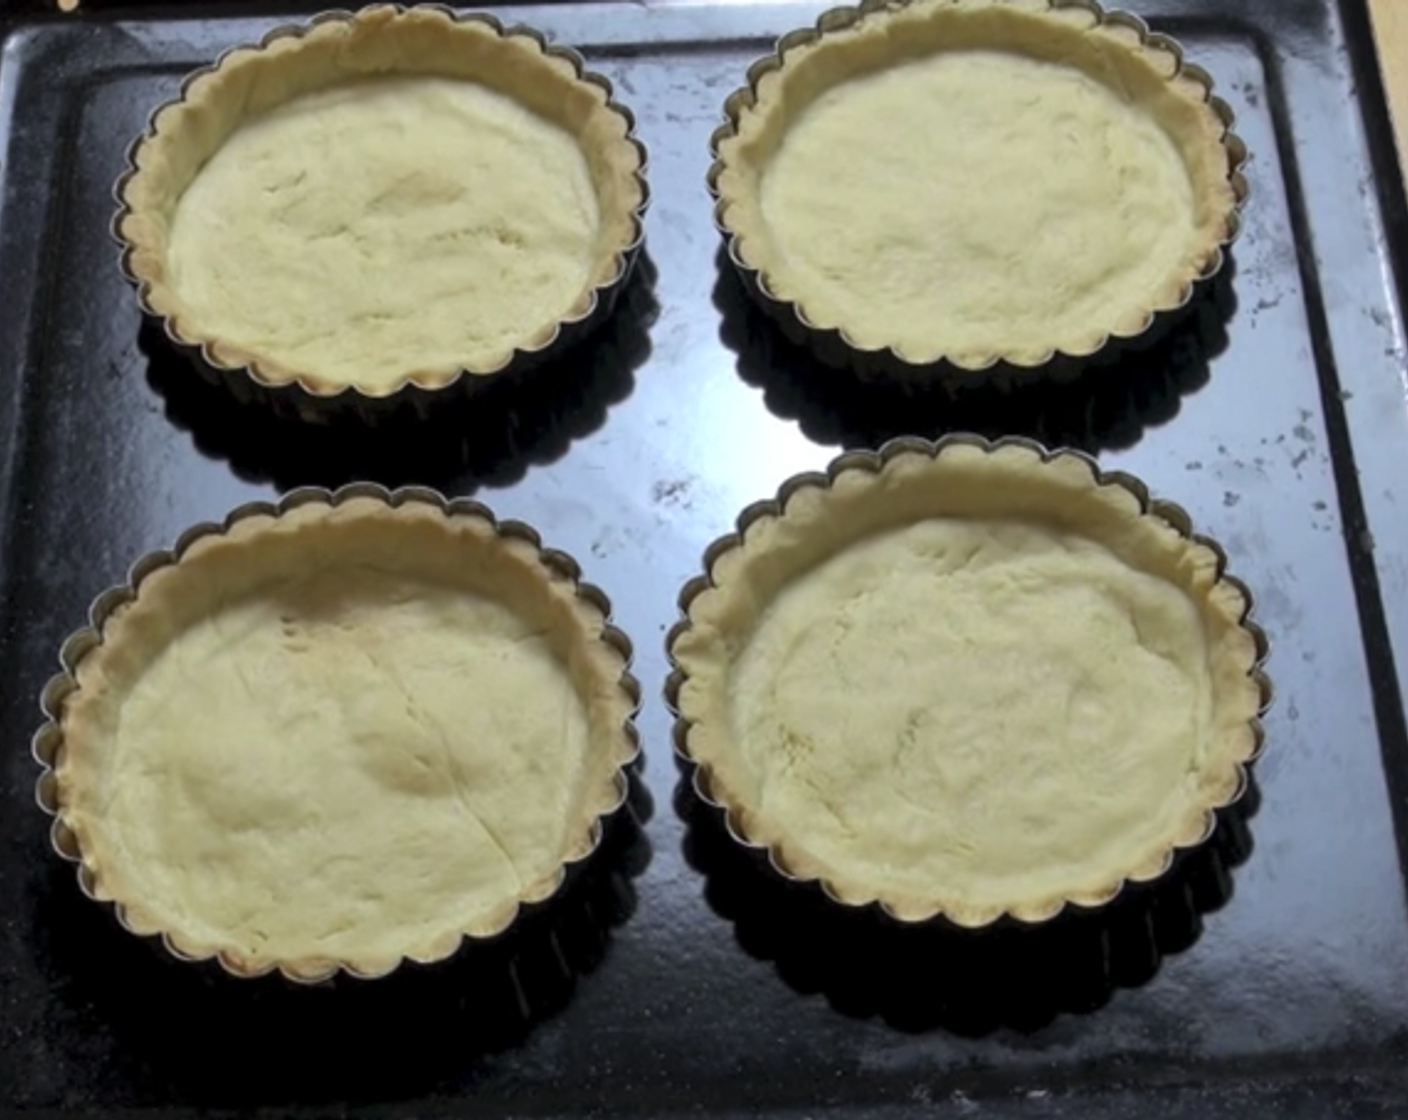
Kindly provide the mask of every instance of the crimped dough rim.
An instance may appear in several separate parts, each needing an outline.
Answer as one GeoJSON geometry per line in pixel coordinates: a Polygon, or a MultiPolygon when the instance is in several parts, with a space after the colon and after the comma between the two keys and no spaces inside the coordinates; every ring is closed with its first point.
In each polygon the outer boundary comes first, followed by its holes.
{"type": "Polygon", "coordinates": [[[1209,840],[1220,812],[1240,801],[1248,787],[1248,771],[1264,745],[1261,718],[1271,700],[1271,684],[1261,667],[1268,653],[1265,635],[1251,619],[1252,594],[1226,571],[1226,556],[1215,542],[1194,533],[1188,515],[1176,505],[1152,499],[1144,485],[1128,475],[1102,472],[1094,460],[1074,450],[1052,452],[1029,440],[1014,437],[992,443],[978,436],[955,435],[935,443],[906,436],[875,451],[840,455],[823,474],[802,474],[783,483],[776,498],[749,506],[739,516],[736,531],[717,540],[705,552],[704,573],[687,584],[679,596],[683,616],[666,639],[672,671],[665,694],[673,715],[675,752],[692,772],[694,789],[703,801],[721,811],[733,840],[766,853],[773,870],[788,880],[816,883],[830,899],[849,907],[875,907],[902,924],[942,920],[964,928],[984,928],[1006,920],[1045,923],[1071,906],[1094,909],[1113,902],[1129,884],[1155,881],[1170,869],[1179,853],[1209,840]],[[773,594],[765,584],[803,578],[813,565],[874,533],[944,513],[913,514],[943,500],[933,469],[946,464],[953,467],[944,489],[970,488],[969,509],[981,510],[986,497],[971,488],[987,466],[1001,468],[1001,486],[1033,486],[1032,495],[1071,503],[1063,524],[1069,532],[1071,518],[1089,517],[1091,526],[1137,531],[1149,556],[1191,584],[1182,588],[1221,626],[1222,640],[1208,648],[1218,687],[1228,700],[1209,752],[1207,797],[1189,810],[1159,846],[1109,868],[1102,888],[1035,898],[1002,910],[966,899],[890,892],[826,866],[740,792],[747,784],[732,733],[726,686],[733,662],[747,646],[748,636],[728,627],[728,618],[760,619],[773,594]]]}
{"type": "Polygon", "coordinates": [[[731,261],[766,308],[812,332],[835,336],[852,352],[882,354],[905,368],[939,367],[967,375],[1001,365],[1020,370],[1040,369],[1059,359],[1088,359],[1113,341],[1136,338],[1150,330],[1160,316],[1187,306],[1198,284],[1215,276],[1225,264],[1225,249],[1236,238],[1249,188],[1241,171],[1246,159],[1245,146],[1232,130],[1233,115],[1227,103],[1213,95],[1213,80],[1203,69],[1185,61],[1181,47],[1168,36],[1154,33],[1136,15],[1103,9],[1095,0],[863,0],[859,7],[836,8],[820,16],[815,25],[781,37],[774,53],[756,62],[748,71],[748,82],[725,101],[726,122],[711,137],[712,164],[707,182],[715,201],[715,223],[726,240],[731,261]],[[754,166],[747,153],[748,142],[778,115],[786,128],[786,92],[801,63],[824,52],[827,66],[841,76],[826,84],[829,89],[843,81],[863,32],[881,33],[901,19],[941,22],[955,10],[1005,8],[1017,20],[1076,22],[1087,35],[1099,37],[1107,50],[1124,50],[1162,78],[1176,100],[1199,109],[1201,161],[1218,173],[1194,177],[1194,192],[1214,217],[1197,230],[1189,266],[1171,274],[1148,306],[1109,327],[1093,327],[1083,336],[1062,341],[1044,349],[999,348],[979,354],[954,354],[940,338],[921,349],[905,348],[880,337],[863,337],[844,321],[825,321],[812,314],[806,292],[779,291],[773,253],[760,199],[761,166],[754,166]]]}
{"type": "Polygon", "coordinates": [[[564,329],[589,319],[602,301],[625,280],[643,236],[643,214],[648,201],[644,148],[634,137],[634,117],[613,99],[610,82],[587,68],[577,52],[547,43],[542,34],[523,26],[508,28],[487,13],[461,15],[438,5],[381,4],[352,13],[331,11],[305,24],[276,28],[257,44],[232,48],[211,66],[188,75],[177,97],[158,107],[128,154],[129,167],[114,188],[119,207],[111,230],[121,249],[123,272],[136,287],[143,310],[160,320],[168,336],[219,371],[245,373],[263,388],[295,387],[317,398],[356,397],[379,401],[409,389],[438,390],[505,371],[554,345],[564,329]],[[207,143],[212,118],[224,126],[215,148],[246,118],[251,85],[268,82],[259,69],[295,74],[313,59],[323,68],[316,80],[301,83],[309,90],[370,74],[395,73],[479,80],[556,121],[555,112],[581,118],[569,125],[593,169],[600,209],[597,258],[573,306],[555,322],[545,323],[531,340],[491,362],[463,363],[414,371],[384,390],[297,370],[203,329],[171,283],[167,260],[169,213],[210,153],[189,150],[207,143]],[[381,56],[402,38],[421,51],[421,36],[436,44],[437,57],[412,68],[381,56]],[[489,69],[468,71],[460,56],[475,60],[486,41],[495,45],[481,55],[489,69]],[[337,48],[330,59],[322,47],[337,48]]]}
{"type": "MultiPolygon", "coordinates": [[[[66,670],[47,684],[41,701],[48,720],[34,737],[34,755],[44,769],[37,787],[38,804],[54,817],[52,836],[57,853],[77,863],[80,885],[91,899],[112,904],[123,927],[140,935],[158,935],[168,951],[185,961],[215,959],[226,972],[241,978],[277,970],[294,982],[317,983],[343,972],[366,979],[387,975],[409,959],[428,965],[452,957],[465,941],[495,937],[514,924],[523,907],[544,902],[558,892],[571,869],[592,855],[601,842],[605,821],[624,805],[640,746],[634,722],[640,688],[629,670],[631,642],[609,622],[610,603],[599,589],[582,581],[576,563],[563,553],[544,549],[535,532],[519,522],[498,522],[486,507],[470,500],[447,501],[435,492],[411,489],[392,492],[367,484],[355,484],[335,493],[309,488],[291,492],[276,506],[258,502],[233,511],[222,525],[202,524],[184,533],[172,550],[150,554],[134,564],[127,584],[98,596],[90,613],[91,624],[65,642],[60,658],[66,670]],[[184,573],[239,559],[244,571],[257,564],[270,529],[292,528],[295,518],[298,529],[318,533],[329,527],[385,534],[416,532],[441,535],[435,546],[451,557],[473,548],[480,562],[497,570],[478,578],[518,590],[529,586],[563,620],[580,679],[573,682],[586,705],[613,734],[592,736],[585,764],[579,820],[568,832],[572,842],[552,871],[503,900],[471,928],[442,928],[432,939],[395,959],[350,957],[250,960],[240,953],[165,924],[149,911],[96,820],[89,794],[104,743],[90,716],[98,701],[82,687],[111,660],[157,653],[164,644],[145,649],[140,641],[142,623],[220,598],[221,584],[198,585],[184,573]]],[[[419,556],[410,556],[406,571],[420,568],[419,556]]]]}

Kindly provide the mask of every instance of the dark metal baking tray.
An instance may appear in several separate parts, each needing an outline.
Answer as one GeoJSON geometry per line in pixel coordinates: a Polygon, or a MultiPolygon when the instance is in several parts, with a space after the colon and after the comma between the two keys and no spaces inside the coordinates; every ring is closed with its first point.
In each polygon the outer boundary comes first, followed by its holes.
{"type": "Polygon", "coordinates": [[[1130,3],[1217,75],[1251,150],[1253,199],[1231,271],[1163,343],[1070,385],[1012,397],[897,400],[859,394],[777,339],[720,264],[704,181],[708,135],[747,63],[821,4],[705,2],[528,6],[506,12],[581,48],[638,114],[654,183],[647,256],[619,314],[587,351],[415,432],[304,431],[226,404],[144,332],[109,243],[110,191],[129,139],[184,72],[299,9],[265,4],[90,4],[74,17],[28,2],[0,12],[0,744],[0,1107],[69,1116],[174,1115],[257,1108],[267,1115],[762,1115],[894,1117],[931,1113],[1111,1116],[1380,1115],[1408,1108],[1408,929],[1403,870],[1408,759],[1400,671],[1408,646],[1408,438],[1400,284],[1408,222],[1362,4],[1343,0],[1147,0],[1130,3]],[[845,446],[963,427],[1073,444],[1140,475],[1226,545],[1272,636],[1276,689],[1255,814],[1228,823],[1216,848],[1111,920],[978,945],[944,937],[895,944],[882,930],[834,924],[732,853],[678,785],[659,688],[676,593],[738,509],[845,446]],[[614,598],[649,695],[641,720],[648,759],[636,804],[644,831],[625,823],[613,856],[521,935],[444,972],[314,991],[233,982],[172,961],[116,928],[49,851],[27,743],[59,643],[131,559],[239,502],[299,483],[333,484],[357,476],[434,484],[535,524],[614,598]]]}

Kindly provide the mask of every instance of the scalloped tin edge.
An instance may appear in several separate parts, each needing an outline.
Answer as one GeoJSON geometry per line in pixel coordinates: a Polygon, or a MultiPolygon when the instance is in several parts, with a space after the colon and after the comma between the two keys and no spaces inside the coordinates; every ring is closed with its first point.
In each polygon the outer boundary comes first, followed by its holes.
{"type": "Polygon", "coordinates": [[[1264,668],[1271,651],[1266,633],[1252,618],[1254,599],[1244,582],[1229,573],[1226,552],[1216,541],[1195,532],[1189,514],[1177,504],[1153,497],[1144,482],[1124,472],[1103,470],[1094,457],[1074,449],[1050,449],[1026,437],[1006,437],[993,441],[975,434],[957,433],[932,441],[913,436],[893,439],[874,451],[856,450],[841,453],[822,471],[794,475],[782,483],[774,497],[749,504],[738,514],[734,530],[715,539],[703,552],[702,571],[683,586],[678,597],[679,618],[666,635],[665,648],[669,669],[663,692],[672,723],[672,751],[700,802],[719,816],[730,840],[760,857],[774,876],[785,882],[818,889],[831,902],[849,911],[872,911],[903,928],[941,922],[954,928],[978,932],[1004,926],[1028,928],[1045,926],[1070,913],[1099,911],[1113,904],[1129,890],[1159,882],[1172,871],[1178,858],[1210,841],[1222,815],[1235,809],[1250,789],[1250,773],[1266,746],[1263,718],[1273,701],[1273,686],[1264,668]],[[919,918],[900,915],[881,900],[855,901],[840,897],[823,877],[797,875],[784,865],[775,846],[752,840],[728,804],[714,795],[707,765],[692,756],[687,737],[693,722],[680,711],[679,694],[687,675],[674,656],[677,639],[691,628],[690,608],[697,595],[714,586],[712,572],[719,557],[740,546],[747,530],[759,520],[782,517],[787,501],[801,489],[830,487],[840,475],[854,470],[875,474],[897,456],[918,454],[933,458],[957,446],[977,448],[990,454],[1012,446],[1035,454],[1043,464],[1059,459],[1077,460],[1087,468],[1097,486],[1118,486],[1136,498],[1143,516],[1160,519],[1189,542],[1207,548],[1217,559],[1218,580],[1236,588],[1244,604],[1239,626],[1253,638],[1257,656],[1249,671],[1261,694],[1257,712],[1250,722],[1256,744],[1246,759],[1236,764],[1237,786],[1226,800],[1205,810],[1205,826],[1197,839],[1170,845],[1158,869],[1148,876],[1121,879],[1105,899],[1094,905],[1067,899],[1049,915],[1032,920],[1004,912],[987,921],[973,924],[962,923],[943,909],[919,918]]]}
{"type": "Polygon", "coordinates": [[[146,553],[131,565],[126,581],[97,594],[89,609],[87,625],[70,634],[59,647],[60,672],[48,679],[39,696],[44,721],[31,738],[31,754],[41,771],[35,785],[35,803],[51,818],[50,841],[55,854],[74,865],[82,894],[110,909],[123,929],[139,937],[157,939],[168,955],[185,962],[215,961],[226,974],[243,980],[277,973],[298,986],[319,986],[344,975],[360,980],[380,979],[409,964],[429,968],[452,960],[470,943],[492,941],[504,935],[525,916],[548,905],[600,848],[610,821],[628,808],[631,778],[642,762],[641,741],[637,724],[643,689],[631,670],[635,650],[628,636],[611,622],[611,601],[600,588],[583,580],[580,566],[569,554],[544,546],[536,529],[516,520],[499,520],[485,504],[469,498],[449,499],[431,488],[412,486],[391,490],[374,483],[358,482],[333,490],[306,486],[288,492],[276,503],[255,500],[232,509],[220,523],[201,522],[183,531],[171,547],[146,553]],[[192,545],[205,538],[226,535],[238,522],[257,517],[279,518],[301,506],[318,503],[334,508],[351,499],[372,498],[395,509],[411,501],[429,505],[450,517],[475,517],[488,523],[498,537],[522,541],[534,548],[545,570],[569,580],[577,597],[602,616],[602,640],[623,658],[619,687],[631,703],[622,731],[630,750],[615,772],[615,798],[591,823],[588,847],[563,863],[548,890],[536,898],[519,901],[498,929],[487,933],[462,933],[460,940],[447,954],[429,961],[402,957],[388,970],[367,974],[342,961],[317,974],[297,972],[273,962],[259,971],[240,968],[221,952],[195,956],[178,947],[166,932],[143,933],[130,926],[122,902],[99,899],[77,839],[65,823],[57,795],[54,765],[63,744],[62,714],[67,698],[80,688],[75,675],[79,663],[103,642],[103,626],[114,613],[137,598],[142,583],[155,571],[179,564],[192,545]]]}
{"type": "Polygon", "coordinates": [[[719,146],[737,133],[741,114],[755,104],[761,79],[781,68],[791,49],[816,42],[831,32],[845,30],[866,17],[907,6],[920,0],[863,0],[859,5],[833,8],[821,14],[811,26],[794,29],[777,39],[773,52],[754,61],[747,70],[746,83],[729,94],[723,102],[725,121],[712,132],[709,143],[711,164],[706,175],[715,226],[724,240],[728,257],[751,297],[791,342],[806,346],[824,365],[848,370],[864,380],[881,380],[904,384],[932,381],[953,388],[984,383],[1007,387],[1045,380],[1068,380],[1089,363],[1151,344],[1180,320],[1196,298],[1224,268],[1232,245],[1241,233],[1243,212],[1252,192],[1244,171],[1249,158],[1245,142],[1235,132],[1235,116],[1229,104],[1214,93],[1215,81],[1206,69],[1186,60],[1183,47],[1169,35],[1152,31],[1143,19],[1129,12],[1105,8],[1096,0],[1045,0],[1048,11],[1078,10],[1089,13],[1096,25],[1122,28],[1136,35],[1141,47],[1165,53],[1174,60],[1170,81],[1181,76],[1192,79],[1205,90],[1205,102],[1223,125],[1222,141],[1228,157],[1228,179],[1234,198],[1226,232],[1204,269],[1186,286],[1177,304],[1149,314],[1140,329],[1126,334],[1108,334],[1093,348],[1083,353],[1054,349],[1038,362],[1020,363],[999,356],[979,365],[964,365],[946,355],[929,364],[910,363],[889,346],[868,349],[854,343],[845,329],[812,325],[796,302],[775,296],[769,289],[762,271],[742,260],[739,236],[725,220],[726,203],[717,186],[725,165],[719,146]]]}
{"type": "Polygon", "coordinates": [[[543,32],[523,24],[508,25],[488,12],[461,12],[442,3],[372,5],[401,15],[411,10],[440,12],[456,23],[478,23],[491,28],[500,39],[523,38],[532,42],[543,55],[568,61],[578,80],[597,86],[606,95],[605,107],[626,121],[625,139],[638,155],[634,176],[641,198],[631,215],[631,238],[614,253],[612,274],[592,289],[588,306],[578,314],[559,320],[551,336],[538,346],[517,348],[506,362],[494,370],[474,371],[464,367],[444,382],[429,387],[407,379],[383,393],[370,393],[353,384],[325,390],[298,378],[285,382],[264,377],[257,362],[233,365],[218,360],[210,346],[219,340],[190,338],[179,333],[171,317],[157,312],[150,304],[151,282],[136,275],[132,265],[135,245],[121,230],[131,210],[126,197],[127,185],[138,172],[137,153],[157,132],[157,119],[167,108],[184,102],[194,81],[220,70],[236,52],[265,49],[284,38],[301,38],[324,23],[351,21],[368,10],[329,9],[300,22],[277,25],[257,41],[228,47],[211,63],[186,73],[176,94],[153,107],[141,132],[127,148],[124,166],[111,191],[117,209],[109,223],[109,235],[118,246],[120,274],[134,290],[144,316],[159,326],[165,339],[191,362],[199,374],[210,383],[222,387],[241,403],[260,402],[313,423],[351,414],[369,425],[407,406],[421,417],[437,402],[458,393],[471,393],[490,381],[528,371],[576,346],[608,318],[632,274],[645,239],[644,219],[651,200],[648,176],[648,151],[638,136],[635,113],[615,98],[614,85],[603,75],[588,68],[582,54],[569,47],[549,42],[543,32]]]}

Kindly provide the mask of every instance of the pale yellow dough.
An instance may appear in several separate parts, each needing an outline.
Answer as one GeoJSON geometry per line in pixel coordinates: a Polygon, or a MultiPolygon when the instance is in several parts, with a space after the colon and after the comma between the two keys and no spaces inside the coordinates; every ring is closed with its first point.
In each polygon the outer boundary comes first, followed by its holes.
{"type": "Polygon", "coordinates": [[[1218,554],[1141,509],[1139,497],[1121,484],[1096,481],[1087,462],[1067,453],[1044,460],[1026,446],[955,443],[936,451],[903,450],[878,467],[832,465],[829,484],[788,485],[785,505],[756,507],[739,542],[714,554],[708,586],[694,597],[669,652],[682,673],[674,703],[686,724],[685,751],[701,767],[704,790],[728,810],[737,830],[797,877],[822,880],[836,896],[856,905],[879,901],[906,921],[941,915],[976,928],[1007,914],[1039,922],[1071,902],[1095,906],[1109,901],[1126,880],[1150,880],[1166,869],[1174,851],[1205,839],[1213,811],[1235,799],[1260,736],[1255,722],[1262,698],[1244,592],[1222,576],[1218,554]]]}
{"type": "Polygon", "coordinates": [[[1180,307],[1221,262],[1221,247],[1235,233],[1241,152],[1203,78],[1165,42],[1081,7],[1042,0],[911,0],[785,37],[775,66],[762,66],[732,105],[711,178],[735,258],[759,276],[763,290],[811,328],[838,331],[855,350],[888,352],[912,367],[941,361],[976,374],[1001,361],[1034,368],[1061,354],[1082,356],[1147,330],[1156,315],[1180,307]]]}
{"type": "Polygon", "coordinates": [[[204,939],[231,941],[250,955],[289,958],[391,953],[442,928],[471,923],[486,898],[495,902],[553,869],[562,849],[571,779],[581,764],[587,730],[582,705],[545,643],[503,607],[366,571],[315,575],[271,597],[229,606],[178,637],[147,670],[117,715],[105,821],[140,874],[144,906],[204,939]]]}
{"type": "Polygon", "coordinates": [[[424,76],[393,76],[356,81],[300,97],[240,126],[215,153],[178,201],[170,233],[169,281],[189,311],[187,327],[328,383],[385,391],[420,371],[495,364],[544,332],[572,309],[590,280],[599,226],[598,202],[587,162],[575,137],[511,98],[470,81],[424,76]]]}
{"type": "Polygon", "coordinates": [[[978,363],[988,355],[1082,346],[1094,330],[1109,331],[1157,304],[1170,275],[1179,273],[1196,247],[1194,198],[1187,167],[1169,135],[1148,115],[1078,69],[1016,55],[978,50],[940,54],[850,81],[828,91],[793,122],[762,178],[761,209],[778,253],[769,276],[774,290],[803,297],[809,319],[820,325],[844,325],[855,338],[922,354],[941,338],[947,354],[978,363]]]}
{"type": "Polygon", "coordinates": [[[241,974],[279,967],[295,976],[320,977],[341,966],[375,976],[407,958],[436,961],[454,951],[463,936],[501,931],[522,903],[550,895],[568,861],[589,851],[595,819],[619,801],[618,770],[634,754],[626,729],[633,702],[619,684],[625,661],[599,637],[605,620],[559,575],[549,575],[531,545],[499,539],[485,521],[411,504],[399,510],[360,498],[332,510],[316,503],[274,521],[241,521],[228,536],[203,539],[180,563],[146,579],[138,600],[106,625],[103,644],[77,667],[78,691],[63,713],[64,746],[57,767],[61,816],[73,831],[98,896],[120,902],[138,932],[164,932],[187,954],[220,956],[241,974]]]}
{"type": "Polygon", "coordinates": [[[785,589],[768,608],[732,673],[733,737],[758,783],[757,811],[838,874],[888,895],[942,894],[984,908],[1006,909],[1025,901],[1105,888],[1112,865],[1160,845],[1195,803],[1211,724],[1211,694],[1204,628],[1195,602],[1168,582],[1130,569],[1097,544],[1031,524],[939,520],[897,530],[853,546],[785,589]]]}

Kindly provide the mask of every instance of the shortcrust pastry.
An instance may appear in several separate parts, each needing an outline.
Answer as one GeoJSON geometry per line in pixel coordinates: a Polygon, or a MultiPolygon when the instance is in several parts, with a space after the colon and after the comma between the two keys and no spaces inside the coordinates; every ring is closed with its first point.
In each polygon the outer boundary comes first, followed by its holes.
{"type": "Polygon", "coordinates": [[[276,967],[297,978],[317,978],[340,968],[368,976],[386,973],[404,958],[431,961],[451,955],[465,936],[488,936],[508,926],[522,903],[544,899],[559,886],[566,866],[592,849],[601,817],[620,803],[635,741],[629,727],[634,705],[621,649],[603,639],[605,617],[568,576],[546,565],[535,543],[500,534],[485,515],[446,512],[428,502],[352,497],[335,506],[313,501],[276,517],[260,514],[195,542],[176,563],[153,571],[102,628],[102,642],[75,667],[76,689],[62,706],[55,763],[58,818],[72,832],[95,896],[120,904],[127,925],[140,933],[161,933],[182,955],[217,956],[235,973],[254,974],[276,967]]]}
{"type": "Polygon", "coordinates": [[[706,793],[728,810],[744,838],[771,848],[778,866],[795,876],[821,880],[845,902],[880,902],[902,919],[941,915],[974,927],[1008,914],[1036,921],[1071,903],[1107,902],[1126,880],[1154,878],[1177,850],[1207,838],[1214,810],[1241,795],[1246,764],[1258,748],[1262,690],[1256,638],[1243,620],[1249,604],[1239,586],[1221,577],[1218,554],[1141,508],[1137,496],[1118,482],[1098,483],[1088,461],[1066,454],[1046,461],[1027,446],[958,444],[939,451],[904,450],[879,469],[844,468],[829,487],[801,485],[778,511],[763,512],[712,563],[709,587],[694,597],[670,651],[683,676],[676,698],[688,757],[703,770],[706,793]]]}
{"type": "Polygon", "coordinates": [[[1223,117],[1209,104],[1208,86],[1184,72],[1178,55],[1125,26],[1105,23],[1084,6],[1054,9],[1043,0],[916,0],[866,11],[850,24],[784,42],[779,65],[755,80],[755,94],[730,114],[735,126],[718,143],[714,177],[721,225],[734,240],[735,254],[773,300],[792,305],[806,326],[836,330],[859,351],[889,350],[913,366],[943,361],[974,371],[999,361],[1036,366],[1058,353],[1082,356],[1147,328],[1154,314],[1186,303],[1194,282],[1216,271],[1238,207],[1223,117]]]}
{"type": "Polygon", "coordinates": [[[639,232],[642,158],[627,116],[610,101],[604,84],[584,79],[573,62],[525,33],[503,31],[488,19],[456,19],[443,10],[381,6],[231,53],[154,118],[153,131],[134,152],[135,173],[122,184],[119,235],[130,247],[129,265],[151,310],[167,318],[173,334],[225,367],[249,366],[265,384],[299,381],[323,395],[351,386],[367,396],[386,396],[409,382],[432,389],[466,372],[487,375],[554,341],[562,323],[588,316],[602,288],[618,278],[639,232]]]}

